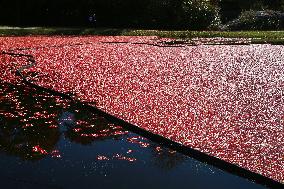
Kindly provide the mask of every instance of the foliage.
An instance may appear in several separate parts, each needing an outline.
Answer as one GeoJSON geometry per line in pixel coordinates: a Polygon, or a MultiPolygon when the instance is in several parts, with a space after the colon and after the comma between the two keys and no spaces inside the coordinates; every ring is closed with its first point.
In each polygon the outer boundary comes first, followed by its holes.
{"type": "Polygon", "coordinates": [[[228,23],[226,27],[230,30],[275,30],[284,29],[284,21],[283,23],[284,18],[284,14],[278,11],[267,10],[263,11],[255,11],[252,10],[248,11],[242,12],[240,16],[236,19],[231,22],[228,23]]]}
{"type": "Polygon", "coordinates": [[[153,29],[181,30],[216,30],[220,29],[221,22],[225,24],[232,20],[236,20],[229,23],[229,29],[281,29],[283,24],[276,20],[276,16],[269,17],[270,21],[263,20],[257,16],[253,16],[252,10],[257,11],[272,10],[280,12],[272,13],[274,15],[284,11],[284,0],[134,0],[81,0],[79,1],[71,0],[0,0],[0,25],[19,26],[40,26],[89,27],[128,28],[153,29]],[[96,23],[91,23],[88,18],[95,13],[96,16],[96,23]],[[261,24],[262,20],[265,24],[261,24]]]}
{"type": "Polygon", "coordinates": [[[8,0],[0,0],[0,25],[6,25],[29,26],[33,25],[42,26],[94,26],[88,21],[89,16],[95,13],[97,22],[95,26],[104,27],[144,28],[190,29],[207,29],[212,23],[216,23],[216,18],[218,18],[218,10],[206,0],[127,0],[83,0],[79,1],[71,0],[8,0]]]}
{"type": "Polygon", "coordinates": [[[242,11],[243,12],[253,10],[257,11],[270,10],[280,11],[283,12],[284,10],[284,0],[219,0],[218,6],[220,7],[220,11],[221,19],[223,23],[227,23],[227,22],[235,19],[238,18],[242,11]]]}
{"type": "Polygon", "coordinates": [[[186,0],[182,3],[183,19],[183,24],[180,24],[185,28],[202,29],[211,27],[212,28],[217,28],[220,23],[219,12],[218,8],[212,5],[205,0],[186,0]]]}

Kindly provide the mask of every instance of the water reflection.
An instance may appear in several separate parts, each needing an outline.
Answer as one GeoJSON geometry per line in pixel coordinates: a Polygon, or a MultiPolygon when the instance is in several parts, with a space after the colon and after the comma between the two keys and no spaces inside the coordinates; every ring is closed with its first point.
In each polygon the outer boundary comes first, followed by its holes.
{"type": "MultiPolygon", "coordinates": [[[[11,155],[20,157],[26,160],[39,160],[49,155],[59,157],[60,153],[56,148],[61,136],[72,142],[84,145],[90,145],[95,141],[103,141],[109,139],[119,140],[123,136],[127,142],[139,148],[151,148],[153,159],[156,166],[166,169],[174,168],[178,163],[184,160],[183,155],[177,155],[175,152],[163,149],[157,145],[140,136],[128,136],[128,132],[120,126],[110,122],[103,117],[87,110],[82,105],[73,103],[72,101],[38,91],[23,84],[14,85],[1,81],[0,95],[1,99],[0,104],[1,109],[0,112],[0,141],[1,151],[11,155]]],[[[97,158],[104,160],[110,159],[127,160],[132,161],[137,158],[127,158],[131,152],[130,149],[123,154],[113,154],[111,158],[97,158]]],[[[99,157],[106,157],[102,155],[99,157]]]]}
{"type": "Polygon", "coordinates": [[[158,146],[154,148],[152,148],[153,157],[153,161],[156,166],[166,171],[169,171],[182,164],[186,159],[186,157],[181,155],[175,151],[174,150],[164,149],[158,146]]]}
{"type": "Polygon", "coordinates": [[[45,154],[36,150],[36,146],[49,151],[53,149],[59,139],[60,133],[58,129],[50,127],[55,124],[53,118],[60,109],[57,105],[56,107],[54,99],[47,100],[47,98],[44,94],[38,93],[38,94],[34,91],[20,85],[12,85],[1,81],[0,96],[1,99],[0,104],[1,109],[0,112],[0,142],[1,150],[10,155],[21,157],[22,159],[35,160],[43,158],[45,154]],[[46,108],[51,106],[55,108],[53,110],[46,108]]]}

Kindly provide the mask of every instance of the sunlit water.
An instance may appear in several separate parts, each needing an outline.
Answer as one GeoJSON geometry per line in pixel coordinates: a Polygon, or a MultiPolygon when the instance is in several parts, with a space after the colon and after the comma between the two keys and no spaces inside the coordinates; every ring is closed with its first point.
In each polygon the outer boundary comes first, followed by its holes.
{"type": "Polygon", "coordinates": [[[0,176],[1,188],[25,188],[29,189],[38,188],[141,188],[249,188],[265,188],[250,181],[228,173],[160,145],[134,133],[125,130],[120,126],[105,119],[86,109],[81,105],[62,98],[41,92],[22,84],[16,86],[0,81],[0,165],[1,169],[0,176]]]}

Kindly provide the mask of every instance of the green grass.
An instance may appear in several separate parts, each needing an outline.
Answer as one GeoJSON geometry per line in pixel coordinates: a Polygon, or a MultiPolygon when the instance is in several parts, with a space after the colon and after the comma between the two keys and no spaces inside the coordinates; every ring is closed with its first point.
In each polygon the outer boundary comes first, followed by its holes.
{"type": "Polygon", "coordinates": [[[173,38],[184,39],[188,39],[196,37],[209,38],[214,37],[237,38],[251,38],[253,43],[263,43],[280,44],[284,44],[284,31],[240,31],[236,32],[220,31],[174,31],[152,30],[146,30],[124,29],[100,28],[67,28],[45,27],[29,27],[25,28],[15,27],[8,27],[2,26],[0,29],[0,36],[14,36],[37,35],[114,35],[137,36],[156,36],[173,38]]]}

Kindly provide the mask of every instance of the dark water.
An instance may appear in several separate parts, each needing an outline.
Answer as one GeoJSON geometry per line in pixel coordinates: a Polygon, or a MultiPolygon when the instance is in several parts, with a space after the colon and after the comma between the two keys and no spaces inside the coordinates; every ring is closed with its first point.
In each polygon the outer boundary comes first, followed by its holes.
{"type": "Polygon", "coordinates": [[[252,189],[265,187],[201,162],[153,142],[134,133],[125,130],[120,126],[105,119],[86,109],[81,105],[62,98],[38,91],[23,84],[13,85],[0,81],[0,178],[1,188],[25,188],[29,189],[48,188],[127,188],[164,188],[248,188],[252,189]]]}

